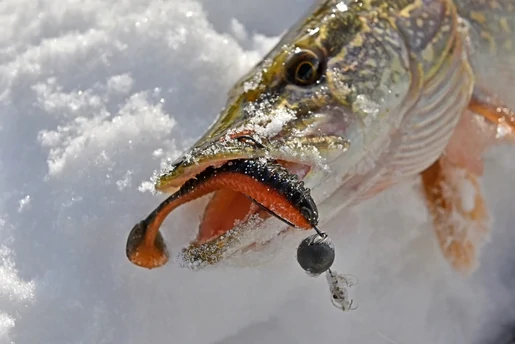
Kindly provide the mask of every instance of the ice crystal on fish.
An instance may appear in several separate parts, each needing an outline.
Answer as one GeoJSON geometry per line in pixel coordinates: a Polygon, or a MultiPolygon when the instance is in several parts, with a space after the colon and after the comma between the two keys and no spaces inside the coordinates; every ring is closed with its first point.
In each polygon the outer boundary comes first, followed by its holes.
{"type": "Polygon", "coordinates": [[[344,1],[340,2],[336,4],[336,9],[341,12],[344,12],[348,10],[348,8],[347,3],[346,5],[344,1]]]}
{"type": "Polygon", "coordinates": [[[362,120],[365,125],[370,125],[376,118],[379,113],[380,108],[379,104],[371,100],[370,98],[363,94],[359,94],[353,104],[354,110],[358,113],[366,114],[364,115],[362,120]]]}
{"type": "Polygon", "coordinates": [[[251,79],[244,82],[243,87],[243,91],[246,92],[257,89],[259,86],[262,80],[262,71],[258,71],[251,79]]]}
{"type": "Polygon", "coordinates": [[[249,235],[251,230],[259,225],[262,221],[258,216],[252,216],[244,223],[237,223],[235,227],[214,240],[203,245],[199,246],[190,246],[179,253],[175,258],[176,263],[180,266],[193,270],[203,269],[223,261],[236,252],[233,247],[239,247],[243,244],[251,245],[252,241],[249,241],[251,235],[249,235]]]}
{"type": "Polygon", "coordinates": [[[497,130],[496,137],[497,139],[501,139],[507,136],[508,135],[513,134],[513,130],[507,125],[505,123],[501,123],[497,126],[497,130]]]}
{"type": "Polygon", "coordinates": [[[273,106],[275,99],[271,98],[266,98],[256,102],[251,102],[247,104],[243,110],[245,114],[249,117],[249,122],[231,131],[235,133],[242,132],[249,130],[262,137],[272,137],[278,134],[288,122],[295,118],[295,113],[291,110],[283,108],[279,109],[275,109],[273,106]]]}
{"type": "Polygon", "coordinates": [[[197,247],[189,247],[181,252],[175,257],[175,261],[179,266],[194,270],[205,269],[217,264],[230,265],[237,265],[247,266],[255,264],[259,265],[273,258],[275,252],[281,248],[281,239],[286,237],[290,232],[286,230],[288,227],[279,223],[277,219],[271,218],[264,220],[257,215],[252,215],[245,221],[237,221],[235,227],[213,241],[197,247]]]}

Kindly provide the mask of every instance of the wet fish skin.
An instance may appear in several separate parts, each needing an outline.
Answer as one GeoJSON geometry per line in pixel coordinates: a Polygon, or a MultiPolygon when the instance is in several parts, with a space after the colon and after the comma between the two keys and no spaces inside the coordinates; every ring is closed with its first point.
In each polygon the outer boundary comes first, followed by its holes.
{"type": "MultiPolygon", "coordinates": [[[[318,204],[322,224],[346,207],[356,203],[426,169],[441,156],[475,90],[479,86],[506,94],[505,87],[514,85],[515,12],[513,0],[325,0],[319,2],[283,36],[280,42],[229,91],[227,104],[206,134],[182,157],[163,172],[156,185],[157,190],[166,192],[174,189],[208,166],[220,164],[231,159],[265,157],[312,166],[304,181],[318,204]],[[320,78],[308,86],[297,86],[288,79],[290,59],[303,50],[318,57],[322,70],[320,78]],[[261,144],[254,145],[234,139],[240,135],[250,135],[261,144]]],[[[216,240],[208,245],[225,246],[216,240]]]]}

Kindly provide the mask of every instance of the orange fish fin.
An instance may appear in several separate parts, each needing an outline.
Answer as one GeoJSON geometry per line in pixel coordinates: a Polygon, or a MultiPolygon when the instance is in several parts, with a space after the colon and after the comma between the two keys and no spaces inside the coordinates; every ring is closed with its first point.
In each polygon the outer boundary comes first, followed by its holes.
{"type": "Polygon", "coordinates": [[[422,173],[422,182],[427,205],[433,219],[433,225],[439,245],[444,256],[456,271],[466,274],[470,273],[477,267],[478,251],[490,231],[489,220],[479,181],[478,176],[465,169],[458,167],[447,160],[444,155],[422,173]]]}
{"type": "Polygon", "coordinates": [[[483,171],[483,155],[488,149],[497,144],[508,142],[515,143],[515,112],[503,104],[498,97],[494,96],[478,87],[476,87],[468,107],[462,115],[446,148],[444,153],[452,163],[478,175],[482,175],[483,171]]]}
{"type": "Polygon", "coordinates": [[[501,140],[507,140],[515,143],[515,111],[509,107],[497,97],[477,87],[476,87],[468,107],[470,111],[483,117],[496,128],[497,134],[497,138],[501,140]]]}

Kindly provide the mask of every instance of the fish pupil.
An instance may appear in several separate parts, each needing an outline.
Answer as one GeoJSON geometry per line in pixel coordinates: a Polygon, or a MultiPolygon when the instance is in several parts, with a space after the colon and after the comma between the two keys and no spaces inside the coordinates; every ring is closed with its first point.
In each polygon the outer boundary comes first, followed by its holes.
{"type": "Polygon", "coordinates": [[[314,67],[311,63],[307,62],[302,62],[298,68],[296,78],[303,83],[309,83],[310,81],[314,76],[314,67]]]}

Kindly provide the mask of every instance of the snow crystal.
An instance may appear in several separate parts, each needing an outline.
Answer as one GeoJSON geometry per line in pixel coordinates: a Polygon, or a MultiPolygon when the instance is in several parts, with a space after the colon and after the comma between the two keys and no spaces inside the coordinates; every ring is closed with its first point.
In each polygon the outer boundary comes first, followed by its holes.
{"type": "Polygon", "coordinates": [[[163,156],[164,152],[162,148],[158,148],[160,149],[157,149],[151,154],[155,157],[159,157],[163,156]]]}
{"type": "Polygon", "coordinates": [[[131,186],[132,180],[132,171],[128,170],[122,179],[121,179],[116,182],[116,186],[117,185],[119,190],[121,191],[131,186]]]}
{"type": "Polygon", "coordinates": [[[120,94],[125,94],[129,93],[132,88],[134,82],[131,76],[127,73],[124,74],[118,75],[117,75],[110,78],[107,82],[107,89],[109,93],[120,94]]]}
{"type": "Polygon", "coordinates": [[[0,288],[0,297],[15,301],[31,301],[34,297],[35,286],[33,282],[23,282],[18,276],[18,271],[15,267],[12,257],[12,251],[3,245],[0,249],[0,255],[2,258],[2,265],[0,268],[0,275],[1,279],[0,288]]]}
{"type": "MultiPolygon", "coordinates": [[[[171,264],[149,271],[133,266],[124,255],[128,231],[166,197],[153,194],[154,171],[170,159],[175,159],[206,131],[224,104],[231,85],[250,69],[313,2],[309,0],[245,0],[53,1],[5,0],[0,7],[3,26],[0,35],[0,225],[0,342],[5,343],[191,343],[302,343],[325,342],[387,343],[386,336],[400,343],[483,343],[500,337],[498,323],[512,325],[515,319],[514,272],[513,194],[508,186],[514,183],[513,147],[490,154],[486,167],[484,184],[495,225],[490,244],[485,248],[477,274],[466,280],[449,271],[431,230],[430,219],[418,192],[412,185],[402,185],[326,223],[322,229],[330,234],[336,248],[335,267],[360,279],[351,297],[359,302],[359,309],[343,315],[329,304],[326,280],[308,278],[295,261],[296,246],[308,233],[290,231],[263,251],[252,252],[229,264],[195,272],[171,264]]],[[[172,213],[162,227],[162,234],[174,256],[195,236],[204,203],[191,203],[172,213]]],[[[287,111],[271,118],[264,107],[258,122],[251,124],[269,136],[277,132],[293,115],[287,111]]],[[[262,241],[278,233],[277,220],[264,222],[264,231],[255,231],[247,238],[262,241]]]]}
{"type": "Polygon", "coordinates": [[[236,18],[232,18],[230,22],[231,27],[231,31],[235,38],[240,41],[244,41],[248,39],[248,35],[243,24],[239,22],[236,18]]]}
{"type": "Polygon", "coordinates": [[[8,341],[8,334],[9,330],[13,328],[15,325],[15,319],[12,317],[4,313],[0,313],[0,339],[3,339],[6,344],[8,341]]]}
{"type": "Polygon", "coordinates": [[[19,201],[19,203],[18,212],[21,213],[24,209],[30,205],[30,195],[26,195],[24,198],[19,201]]]}

